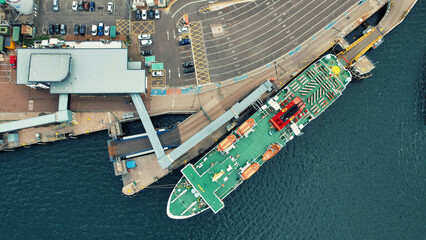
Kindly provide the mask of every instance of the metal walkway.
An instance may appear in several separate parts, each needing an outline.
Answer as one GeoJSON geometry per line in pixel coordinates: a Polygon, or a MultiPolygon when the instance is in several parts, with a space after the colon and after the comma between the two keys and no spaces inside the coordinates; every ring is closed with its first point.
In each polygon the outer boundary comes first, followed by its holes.
{"type": "Polygon", "coordinates": [[[162,168],[166,168],[171,165],[174,161],[180,157],[211,134],[226,123],[233,118],[238,118],[241,113],[261,97],[266,91],[271,91],[273,86],[271,82],[267,81],[261,85],[242,101],[235,104],[229,110],[198,132],[169,154],[159,158],[159,162],[162,168]]]}
{"type": "Polygon", "coordinates": [[[367,51],[372,47],[374,43],[376,43],[379,39],[383,37],[382,33],[381,32],[378,28],[373,28],[371,31],[360,38],[349,46],[342,52],[337,55],[338,58],[344,60],[344,63],[342,60],[341,63],[346,66],[344,67],[348,67],[350,66],[355,62],[367,51]]]}
{"type": "MultiPolygon", "coordinates": [[[[149,152],[153,150],[153,148],[148,137],[146,136],[142,136],[140,137],[136,137],[128,139],[118,140],[108,140],[108,149],[111,162],[115,160],[119,157],[125,157],[131,155],[135,155],[139,154],[142,155],[149,152]]],[[[178,126],[168,131],[157,132],[162,146],[167,148],[171,148],[179,146],[181,142],[180,132],[178,126]]]]}
{"type": "Polygon", "coordinates": [[[0,133],[6,132],[10,132],[22,129],[55,123],[70,123],[73,119],[72,112],[68,110],[68,102],[69,94],[60,94],[59,99],[58,112],[50,114],[37,117],[30,118],[14,121],[4,123],[0,124],[0,133]]]}
{"type": "Polygon", "coordinates": [[[148,137],[155,152],[157,159],[160,159],[167,155],[165,155],[165,153],[158,136],[151,121],[147,111],[145,107],[141,97],[140,94],[132,93],[131,96],[134,104],[137,110],[143,125],[148,135],[148,137]]]}

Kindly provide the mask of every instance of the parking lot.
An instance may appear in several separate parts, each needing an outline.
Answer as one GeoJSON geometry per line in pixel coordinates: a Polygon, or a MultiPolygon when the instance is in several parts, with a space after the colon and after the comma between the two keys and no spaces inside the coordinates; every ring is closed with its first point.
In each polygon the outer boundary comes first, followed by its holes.
{"type": "MultiPolygon", "coordinates": [[[[92,24],[97,25],[102,22],[106,26],[116,25],[116,20],[122,19],[127,21],[129,18],[129,10],[125,1],[95,0],[95,11],[72,11],[72,0],[59,0],[59,12],[53,12],[52,0],[40,0],[39,7],[39,16],[36,21],[38,35],[44,34],[48,29],[50,24],[65,24],[67,27],[67,34],[73,34],[74,24],[84,24],[87,26],[86,31],[86,35],[90,35],[91,27],[92,24]],[[107,6],[108,2],[114,2],[114,12],[111,14],[107,13],[107,6]]],[[[86,38],[82,37],[80,38],[84,39],[86,38]]]]}
{"type": "MultiPolygon", "coordinates": [[[[203,7],[207,6],[207,2],[202,1],[184,2],[178,1],[173,6],[171,13],[163,16],[155,25],[155,33],[152,38],[154,45],[140,49],[152,49],[157,61],[163,62],[167,73],[166,85],[170,87],[205,84],[213,82],[219,82],[231,79],[242,79],[247,78],[247,73],[259,68],[275,66],[270,62],[282,56],[291,55],[301,49],[301,44],[308,39],[316,39],[315,34],[322,29],[356,3],[356,0],[327,0],[318,2],[306,0],[297,1],[285,0],[256,0],[256,1],[237,4],[214,12],[200,12],[203,7]],[[179,35],[176,28],[182,24],[181,18],[185,14],[189,15],[189,23],[191,44],[183,47],[178,45],[179,35]],[[195,65],[195,73],[184,74],[182,68],[182,62],[193,61],[195,65]]],[[[277,76],[284,74],[286,70],[276,63],[275,68],[277,76]]]]}
{"type": "MultiPolygon", "coordinates": [[[[176,1],[168,15],[161,11],[161,19],[135,20],[135,12],[129,13],[126,1],[115,1],[114,14],[107,14],[106,7],[109,0],[97,0],[95,12],[83,11],[74,12],[71,7],[72,0],[60,0],[60,12],[53,12],[51,0],[45,0],[41,2],[40,15],[45,17],[39,19],[37,31],[41,33],[48,28],[49,24],[64,23],[68,26],[67,34],[73,34],[74,24],[84,24],[88,26],[86,34],[90,34],[90,26],[102,22],[107,26],[116,25],[117,32],[123,35],[133,35],[129,56],[134,56],[139,54],[138,59],[145,59],[139,52],[152,49],[152,55],[156,57],[156,62],[164,63],[163,77],[151,77],[151,86],[156,87],[172,87],[207,84],[213,82],[219,82],[231,79],[242,79],[247,77],[247,73],[255,69],[272,66],[271,61],[301,48],[301,44],[307,39],[316,38],[315,34],[358,0],[327,0],[318,2],[306,0],[297,1],[285,0],[257,0],[253,2],[241,3],[218,11],[201,13],[200,9],[208,5],[206,1],[176,1]],[[182,17],[186,13],[189,17],[189,35],[192,44],[180,47],[179,42],[182,35],[177,32],[177,28],[183,25],[182,17]],[[144,33],[151,34],[152,46],[142,46],[135,36],[144,33]],[[186,62],[194,62],[196,72],[190,73],[184,73],[182,64],[186,62]]],[[[286,70],[279,66],[275,66],[277,75],[284,74],[286,70]]],[[[85,40],[87,37],[76,37],[85,40]]]]}

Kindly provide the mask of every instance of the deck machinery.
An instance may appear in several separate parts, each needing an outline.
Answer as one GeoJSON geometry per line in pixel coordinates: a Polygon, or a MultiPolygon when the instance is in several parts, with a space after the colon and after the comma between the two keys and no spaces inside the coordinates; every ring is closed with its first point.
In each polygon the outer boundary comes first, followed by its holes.
{"type": "Polygon", "coordinates": [[[268,160],[278,153],[285,144],[296,136],[300,135],[302,130],[308,123],[319,115],[338,98],[351,80],[351,75],[334,55],[326,55],[314,63],[301,73],[282,90],[263,105],[246,121],[196,163],[186,165],[181,171],[183,175],[173,190],[169,198],[167,209],[168,216],[175,219],[182,219],[194,216],[210,208],[215,214],[224,207],[223,199],[243,182],[249,178],[268,160]]]}

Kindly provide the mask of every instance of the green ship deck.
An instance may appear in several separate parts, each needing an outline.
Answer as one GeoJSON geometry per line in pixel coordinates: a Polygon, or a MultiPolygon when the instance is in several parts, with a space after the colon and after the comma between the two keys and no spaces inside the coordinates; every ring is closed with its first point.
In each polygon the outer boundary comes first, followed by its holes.
{"type": "Polygon", "coordinates": [[[313,119],[323,112],[327,107],[339,97],[351,79],[351,74],[338,61],[334,55],[327,55],[313,64],[290,83],[285,88],[256,111],[251,117],[255,122],[254,126],[242,136],[237,135],[237,130],[231,133],[236,136],[236,141],[222,152],[216,147],[193,165],[189,164],[181,170],[184,176],[176,186],[170,197],[168,205],[168,216],[176,218],[183,218],[192,216],[210,208],[216,213],[224,207],[223,199],[243,182],[242,173],[255,162],[261,166],[266,162],[261,159],[265,153],[272,145],[277,144],[282,147],[296,135],[300,135],[300,131],[313,119]],[[269,121],[281,111],[287,111],[290,102],[298,97],[304,105],[300,113],[291,118],[289,123],[279,131],[269,121]]]}

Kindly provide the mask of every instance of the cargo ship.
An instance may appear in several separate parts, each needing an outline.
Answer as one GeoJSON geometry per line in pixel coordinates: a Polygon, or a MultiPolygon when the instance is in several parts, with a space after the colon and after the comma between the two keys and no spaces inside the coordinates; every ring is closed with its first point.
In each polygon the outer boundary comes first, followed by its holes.
{"type": "Polygon", "coordinates": [[[293,138],[302,134],[301,130],[312,120],[316,118],[340,96],[352,78],[351,73],[341,64],[336,56],[329,54],[318,60],[302,72],[278,93],[263,105],[247,120],[198,161],[194,164],[189,163],[181,171],[183,176],[175,186],[168,200],[167,209],[167,215],[174,219],[183,219],[191,217],[210,209],[215,213],[219,212],[224,206],[223,200],[242,183],[254,175],[266,162],[272,158],[293,138]]]}

